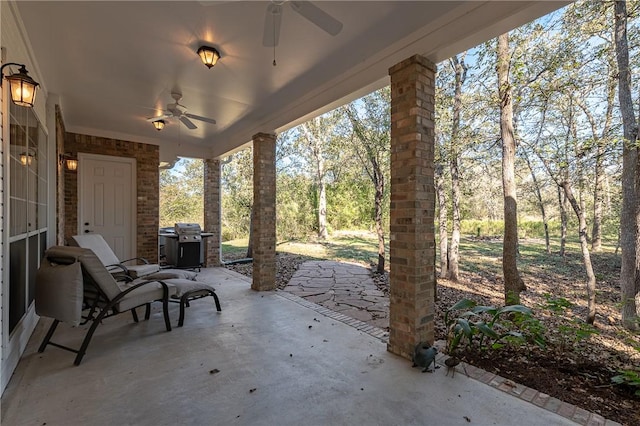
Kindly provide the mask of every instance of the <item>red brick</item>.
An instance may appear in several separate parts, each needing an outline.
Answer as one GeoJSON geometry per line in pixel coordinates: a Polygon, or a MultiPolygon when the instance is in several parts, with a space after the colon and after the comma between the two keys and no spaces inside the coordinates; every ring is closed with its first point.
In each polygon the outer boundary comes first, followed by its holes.
{"type": "Polygon", "coordinates": [[[434,232],[433,220],[435,211],[435,200],[433,182],[433,159],[434,145],[433,118],[435,65],[425,58],[414,56],[390,68],[392,101],[391,106],[391,196],[390,275],[390,326],[389,351],[411,359],[415,344],[419,341],[434,342],[433,314],[435,309],[433,289],[435,278],[431,265],[435,262],[435,250],[425,250],[433,246],[433,242],[424,242],[433,238],[434,232]]]}
{"type": "MultiPolygon", "coordinates": [[[[143,257],[153,263],[158,261],[159,196],[159,147],[155,145],[145,144],[93,136],[65,132],[63,149],[58,154],[68,153],[77,158],[78,152],[132,158],[136,159],[137,196],[136,215],[137,241],[136,256],[143,257]]],[[[71,237],[77,233],[78,225],[77,207],[78,203],[78,173],[61,168],[62,183],[59,187],[58,198],[64,193],[64,202],[59,213],[63,216],[63,221],[59,220],[59,244],[60,236],[64,236],[64,243],[68,242],[71,237]]],[[[57,124],[63,128],[60,117],[57,124]]]]}
{"type": "Polygon", "coordinates": [[[253,265],[252,286],[253,290],[276,290],[276,263],[275,259],[276,253],[275,249],[276,239],[276,208],[275,203],[276,195],[275,145],[276,139],[275,135],[260,133],[253,136],[253,154],[254,182],[253,193],[255,215],[252,221],[253,255],[253,265]]]}

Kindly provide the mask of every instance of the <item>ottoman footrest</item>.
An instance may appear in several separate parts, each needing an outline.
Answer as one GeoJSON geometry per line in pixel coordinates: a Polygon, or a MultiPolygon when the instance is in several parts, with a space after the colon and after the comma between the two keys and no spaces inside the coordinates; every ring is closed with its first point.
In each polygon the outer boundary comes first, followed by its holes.
{"type": "Polygon", "coordinates": [[[221,306],[217,295],[212,287],[205,283],[183,279],[170,279],[165,281],[166,283],[172,285],[176,288],[176,293],[170,297],[180,303],[180,313],[178,325],[179,327],[183,326],[185,314],[185,307],[188,307],[190,301],[209,296],[213,296],[217,311],[221,312],[221,306]]]}

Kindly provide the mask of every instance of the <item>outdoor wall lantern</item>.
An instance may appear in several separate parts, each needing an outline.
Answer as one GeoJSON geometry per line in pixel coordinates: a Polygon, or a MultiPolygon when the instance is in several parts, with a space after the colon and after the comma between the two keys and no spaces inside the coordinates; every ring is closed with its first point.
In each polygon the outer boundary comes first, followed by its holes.
{"type": "Polygon", "coordinates": [[[162,120],[157,120],[152,122],[156,130],[160,131],[164,128],[166,123],[165,121],[161,119],[162,120]]]}
{"type": "Polygon", "coordinates": [[[20,154],[20,162],[22,166],[31,166],[34,156],[31,152],[24,152],[20,154]]]}
{"type": "Polygon", "coordinates": [[[0,68],[0,88],[5,77],[10,84],[11,99],[16,105],[26,107],[33,107],[34,105],[37,88],[40,85],[32,79],[28,74],[25,65],[16,63],[5,63],[0,68]],[[4,68],[11,65],[20,66],[19,72],[6,77],[4,75],[4,68]]]}
{"type": "Polygon", "coordinates": [[[197,52],[201,59],[204,64],[210,69],[216,64],[220,57],[219,52],[215,48],[207,46],[201,46],[197,52]]]}
{"type": "Polygon", "coordinates": [[[65,166],[67,170],[72,171],[76,171],[78,167],[78,160],[75,158],[70,154],[62,154],[58,157],[60,157],[60,164],[65,166]]]}

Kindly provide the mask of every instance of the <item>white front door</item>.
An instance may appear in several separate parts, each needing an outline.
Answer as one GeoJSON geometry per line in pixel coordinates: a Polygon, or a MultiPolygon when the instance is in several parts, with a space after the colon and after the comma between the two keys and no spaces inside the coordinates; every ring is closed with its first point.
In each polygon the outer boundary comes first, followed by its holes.
{"type": "Polygon", "coordinates": [[[135,258],[136,230],[136,161],[132,158],[118,157],[79,153],[79,167],[78,198],[79,202],[78,223],[78,234],[96,233],[102,235],[120,260],[135,258]]]}

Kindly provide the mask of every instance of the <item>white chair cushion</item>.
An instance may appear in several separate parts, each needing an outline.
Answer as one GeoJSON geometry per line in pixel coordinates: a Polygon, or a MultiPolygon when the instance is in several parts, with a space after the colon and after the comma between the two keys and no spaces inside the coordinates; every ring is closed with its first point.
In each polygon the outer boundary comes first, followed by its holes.
{"type": "MultiPolygon", "coordinates": [[[[157,272],[161,269],[158,264],[142,264],[138,265],[126,266],[130,276],[135,279],[141,277],[143,277],[157,272]]],[[[146,278],[149,279],[151,278],[146,278]]]]}

